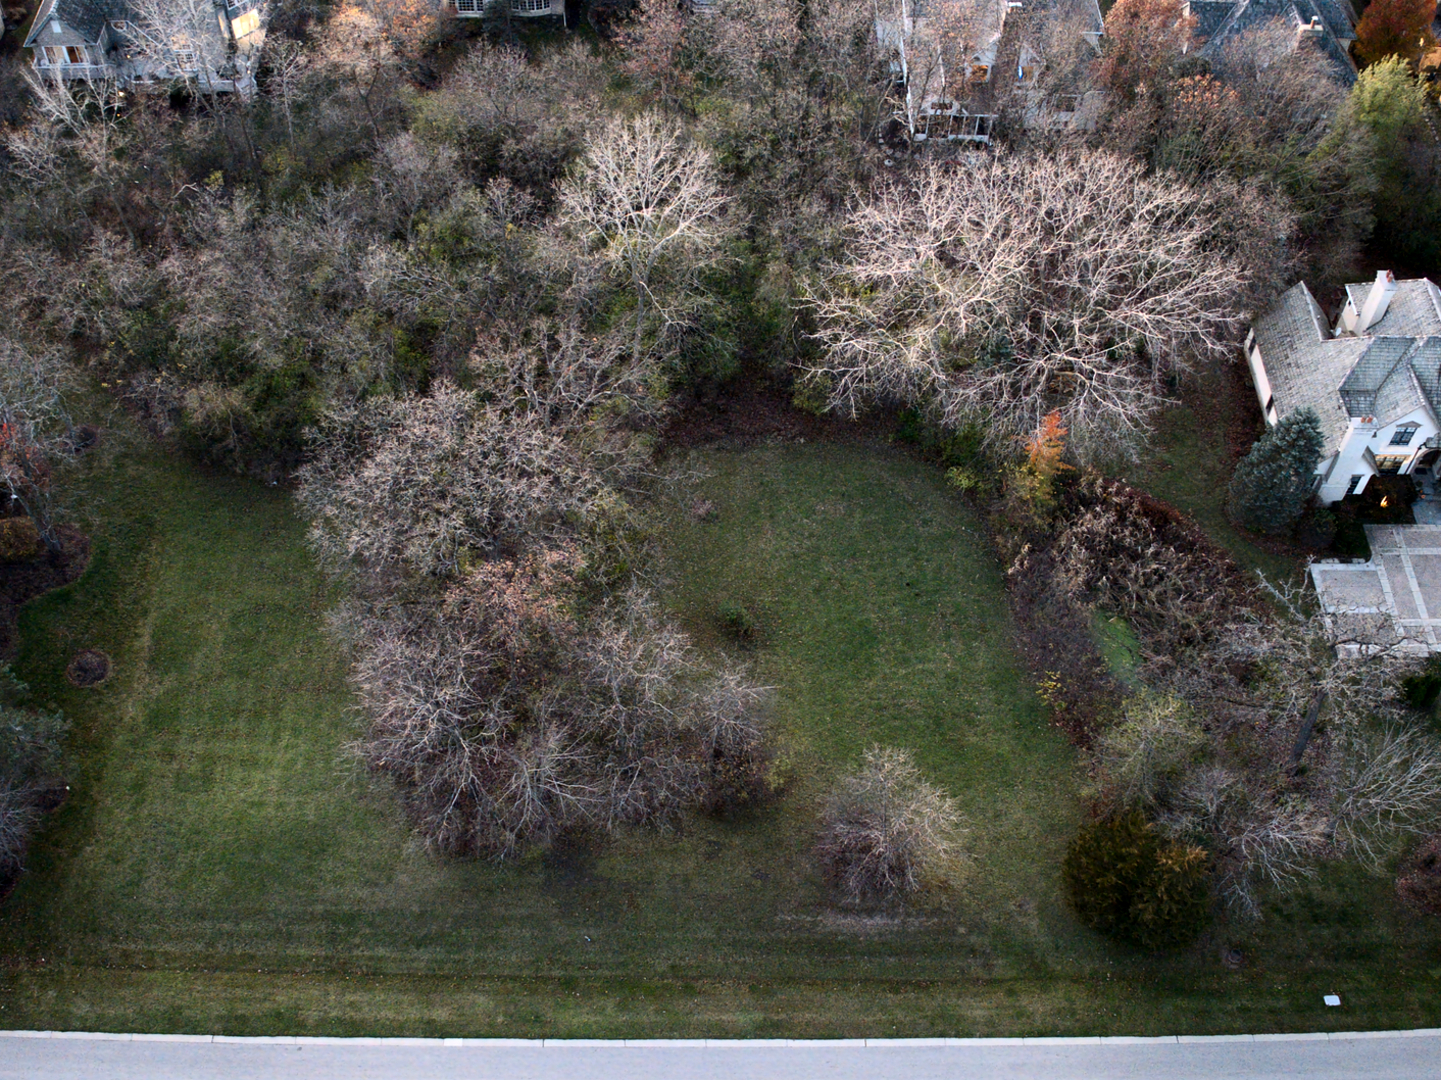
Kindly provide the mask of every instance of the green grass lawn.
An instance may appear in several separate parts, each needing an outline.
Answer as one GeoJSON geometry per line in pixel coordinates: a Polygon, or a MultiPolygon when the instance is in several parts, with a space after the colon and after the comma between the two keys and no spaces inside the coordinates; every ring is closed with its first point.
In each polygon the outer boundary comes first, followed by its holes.
{"type": "Polygon", "coordinates": [[[1255,959],[1240,973],[1222,969],[1214,941],[1160,962],[1100,940],[1077,925],[1060,899],[1057,861],[1081,813],[1074,753],[1048,722],[1013,653],[1000,573],[976,520],[930,468],[881,447],[781,446],[693,455],[718,519],[697,523],[678,509],[669,519],[668,592],[677,615],[706,647],[726,648],[722,609],[743,605],[759,624],[759,644],[743,654],[768,686],[787,791],[777,807],[730,822],[696,821],[675,834],[627,834],[600,852],[530,857],[513,866],[438,862],[416,846],[389,793],[358,772],[344,750],[357,731],[341,658],[322,630],[332,599],[303,546],[303,530],[284,491],[202,472],[138,439],[112,448],[84,480],[94,517],[95,559],[82,580],[27,607],[18,673],[74,719],[74,794],[35,846],[31,872],[0,910],[0,1026],[262,1033],[510,1035],[910,1035],[1199,1031],[1419,1025],[1441,1021],[1441,933],[1391,904],[1386,881],[1338,871],[1271,912],[1261,931],[1231,934],[1255,959]],[[816,804],[831,777],[875,742],[905,746],[966,811],[970,862],[956,892],[887,920],[861,920],[833,910],[806,858],[816,804]],[[73,689],[61,674],[70,655],[89,646],[110,652],[116,674],[100,689],[73,689]],[[1347,1009],[1323,1010],[1321,992],[1346,994],[1347,1009]]]}
{"type": "Polygon", "coordinates": [[[1190,517],[1243,567],[1263,572],[1276,581],[1299,576],[1302,558],[1265,550],[1232,524],[1225,512],[1226,493],[1234,467],[1227,446],[1227,426],[1253,422],[1259,435],[1260,413],[1253,398],[1244,398],[1234,392],[1232,371],[1210,367],[1186,378],[1177,395],[1177,403],[1160,415],[1152,445],[1137,461],[1114,470],[1135,486],[1172,504],[1190,517]]]}

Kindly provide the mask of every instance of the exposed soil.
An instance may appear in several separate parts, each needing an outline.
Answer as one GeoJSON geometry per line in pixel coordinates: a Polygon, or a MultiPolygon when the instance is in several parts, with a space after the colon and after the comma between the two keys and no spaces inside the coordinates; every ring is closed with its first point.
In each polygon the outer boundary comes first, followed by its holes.
{"type": "Polygon", "coordinates": [[[62,525],[55,528],[59,549],[55,551],[46,550],[40,557],[23,562],[0,565],[0,661],[12,659],[17,646],[16,625],[19,609],[27,602],[51,590],[73,582],[85,571],[90,555],[90,540],[86,535],[73,527],[62,525]]]}
{"type": "Polygon", "coordinates": [[[895,420],[878,410],[853,421],[827,416],[817,416],[799,409],[792,403],[790,391],[768,382],[744,382],[727,389],[726,395],[712,400],[693,400],[683,406],[662,434],[661,452],[715,445],[743,448],[770,441],[832,441],[861,442],[882,436],[893,429],[895,420]]]}
{"type": "Polygon", "coordinates": [[[86,649],[77,654],[66,668],[67,679],[74,685],[80,687],[88,687],[100,684],[107,678],[111,670],[111,662],[107,654],[97,649],[86,649]]]}
{"type": "Polygon", "coordinates": [[[1441,916],[1441,835],[1434,835],[1424,842],[1403,864],[1397,879],[1397,892],[1402,901],[1417,911],[1441,916]]]}

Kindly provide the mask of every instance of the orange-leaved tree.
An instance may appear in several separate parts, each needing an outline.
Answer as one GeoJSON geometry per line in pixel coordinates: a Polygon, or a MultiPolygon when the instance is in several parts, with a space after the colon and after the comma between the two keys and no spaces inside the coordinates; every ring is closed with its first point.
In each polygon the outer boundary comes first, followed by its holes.
{"type": "Polygon", "coordinates": [[[1096,79],[1100,86],[1129,102],[1144,93],[1154,93],[1183,55],[1193,39],[1195,19],[1184,14],[1180,0],[1118,0],[1105,17],[1101,59],[1097,60],[1096,79]]]}
{"type": "Polygon", "coordinates": [[[1029,467],[1038,475],[1049,479],[1061,471],[1071,469],[1062,460],[1065,450],[1064,438],[1068,429],[1062,425],[1060,410],[1053,410],[1043,417],[1041,424],[1026,444],[1029,467]]]}
{"type": "Polygon", "coordinates": [[[1390,56],[1397,56],[1414,63],[1437,43],[1431,28],[1437,12],[1437,0],[1373,0],[1366,8],[1356,29],[1355,49],[1359,58],[1367,64],[1376,63],[1390,56]]]}

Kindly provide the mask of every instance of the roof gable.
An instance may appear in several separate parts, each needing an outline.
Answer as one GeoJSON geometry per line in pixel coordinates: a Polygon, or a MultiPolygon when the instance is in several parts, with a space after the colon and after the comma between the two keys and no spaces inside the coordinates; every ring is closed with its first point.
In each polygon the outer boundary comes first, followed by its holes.
{"type": "Polygon", "coordinates": [[[1195,0],[1189,7],[1197,20],[1196,33],[1203,41],[1197,55],[1209,58],[1217,57],[1235,37],[1278,20],[1290,30],[1297,31],[1304,26],[1319,26],[1320,32],[1308,35],[1309,45],[1320,49],[1338,80],[1348,86],[1355,82],[1356,69],[1346,45],[1354,38],[1355,15],[1348,0],[1233,0],[1228,4],[1215,0],[1195,0]],[[1215,7],[1230,7],[1223,18],[1215,7]]]}
{"type": "Polygon", "coordinates": [[[133,13],[125,0],[44,0],[24,44],[27,48],[45,44],[40,35],[43,28],[53,17],[66,27],[75,31],[90,43],[99,42],[107,22],[111,19],[134,19],[133,13]]]}

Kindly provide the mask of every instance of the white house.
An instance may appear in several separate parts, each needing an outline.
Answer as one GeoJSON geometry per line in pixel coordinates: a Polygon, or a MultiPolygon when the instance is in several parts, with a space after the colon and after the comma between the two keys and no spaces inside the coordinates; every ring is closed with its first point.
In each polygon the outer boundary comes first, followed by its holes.
{"type": "Polygon", "coordinates": [[[1374,282],[1346,285],[1347,299],[1335,327],[1328,328],[1322,311],[1303,282],[1286,292],[1272,310],[1255,323],[1244,347],[1266,422],[1273,426],[1288,414],[1310,407],[1319,415],[1326,440],[1325,455],[1316,470],[1319,500],[1327,504],[1364,489],[1371,476],[1393,474],[1433,475],[1441,453],[1441,290],[1427,278],[1397,282],[1389,271],[1381,271],[1374,282]]]}
{"type": "Polygon", "coordinates": [[[929,0],[936,12],[928,12],[926,0],[896,0],[894,9],[876,8],[875,33],[880,50],[888,55],[892,76],[904,99],[899,116],[915,143],[934,139],[989,144],[996,115],[992,113],[971,113],[961,104],[969,86],[990,82],[1007,15],[1013,0],[929,0]],[[948,70],[945,44],[957,44],[963,41],[971,48],[969,56],[957,55],[951,58],[954,70],[948,70]]]}
{"type": "Polygon", "coordinates": [[[535,18],[549,16],[565,19],[565,0],[453,0],[456,16],[470,18],[480,18],[486,16],[494,16],[502,3],[508,3],[510,16],[514,18],[535,18]]]}

